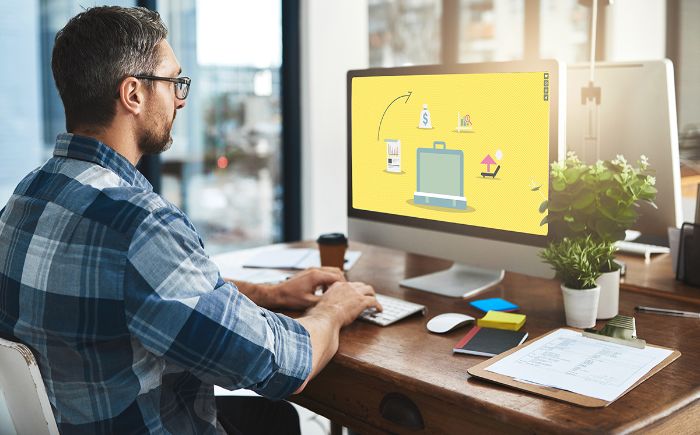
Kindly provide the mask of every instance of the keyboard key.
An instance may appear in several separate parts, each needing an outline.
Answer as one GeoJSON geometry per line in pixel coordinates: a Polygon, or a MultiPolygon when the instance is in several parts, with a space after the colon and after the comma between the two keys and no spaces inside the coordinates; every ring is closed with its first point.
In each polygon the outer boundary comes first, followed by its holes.
{"type": "Polygon", "coordinates": [[[409,302],[396,298],[380,294],[376,294],[376,298],[383,308],[384,312],[378,313],[373,309],[369,309],[360,314],[359,318],[381,326],[387,326],[397,321],[414,314],[420,312],[424,314],[425,310],[425,306],[409,302]]]}

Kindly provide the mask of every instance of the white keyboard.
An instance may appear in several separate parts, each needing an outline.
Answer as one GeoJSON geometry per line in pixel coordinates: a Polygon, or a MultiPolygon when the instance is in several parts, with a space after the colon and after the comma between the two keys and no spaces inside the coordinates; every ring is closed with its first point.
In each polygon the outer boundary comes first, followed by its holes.
{"type": "Polygon", "coordinates": [[[644,255],[646,261],[649,261],[651,254],[661,254],[670,253],[670,247],[635,242],[633,241],[619,241],[614,244],[622,252],[644,255]]]}
{"type": "Polygon", "coordinates": [[[425,311],[425,306],[409,302],[396,298],[380,294],[376,294],[376,298],[383,308],[383,312],[377,312],[373,309],[369,309],[360,314],[359,318],[381,326],[387,326],[397,321],[416,313],[421,312],[423,315],[425,311]]]}

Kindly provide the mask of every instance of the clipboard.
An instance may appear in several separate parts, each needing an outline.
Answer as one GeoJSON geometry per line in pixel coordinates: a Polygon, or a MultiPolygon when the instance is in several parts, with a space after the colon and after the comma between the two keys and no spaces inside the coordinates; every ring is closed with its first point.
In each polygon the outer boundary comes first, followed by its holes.
{"type": "MultiPolygon", "coordinates": [[[[490,365],[523,348],[524,348],[558,330],[553,330],[541,336],[534,340],[529,341],[474,366],[466,370],[469,374],[475,377],[511,387],[520,390],[527,391],[534,394],[573,404],[584,407],[597,408],[609,406],[613,401],[608,401],[583,395],[565,390],[522,382],[508,376],[495,373],[486,370],[490,365]]],[[[681,354],[679,351],[665,347],[646,344],[647,346],[669,350],[673,351],[669,356],[658,364],[619,396],[615,400],[623,396],[640,384],[652,376],[678,358],[681,354]]],[[[582,331],[572,328],[560,328],[580,332],[582,331]]]]}

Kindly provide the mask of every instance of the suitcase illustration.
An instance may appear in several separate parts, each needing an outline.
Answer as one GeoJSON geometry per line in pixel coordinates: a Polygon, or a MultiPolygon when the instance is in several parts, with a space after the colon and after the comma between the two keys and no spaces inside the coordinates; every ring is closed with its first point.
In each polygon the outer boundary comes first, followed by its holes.
{"type": "Polygon", "coordinates": [[[432,148],[417,148],[417,187],[414,196],[414,204],[444,207],[464,210],[467,206],[467,202],[464,196],[464,156],[462,151],[447,149],[444,141],[435,141],[432,148]],[[438,148],[441,144],[442,148],[438,148]]]}

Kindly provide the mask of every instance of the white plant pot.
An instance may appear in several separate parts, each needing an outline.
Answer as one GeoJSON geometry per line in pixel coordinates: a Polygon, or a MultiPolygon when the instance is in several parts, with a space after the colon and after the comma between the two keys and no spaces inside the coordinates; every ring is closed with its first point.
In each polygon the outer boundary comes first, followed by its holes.
{"type": "Polygon", "coordinates": [[[600,289],[600,294],[597,312],[597,319],[610,319],[616,316],[619,311],[619,297],[620,275],[620,269],[616,271],[603,273],[596,282],[600,289]]]}
{"type": "Polygon", "coordinates": [[[598,304],[600,293],[600,287],[596,287],[592,289],[581,290],[579,289],[570,289],[562,284],[561,288],[563,296],[566,320],[566,325],[577,328],[589,328],[595,326],[596,322],[596,316],[598,308],[598,304]]]}

